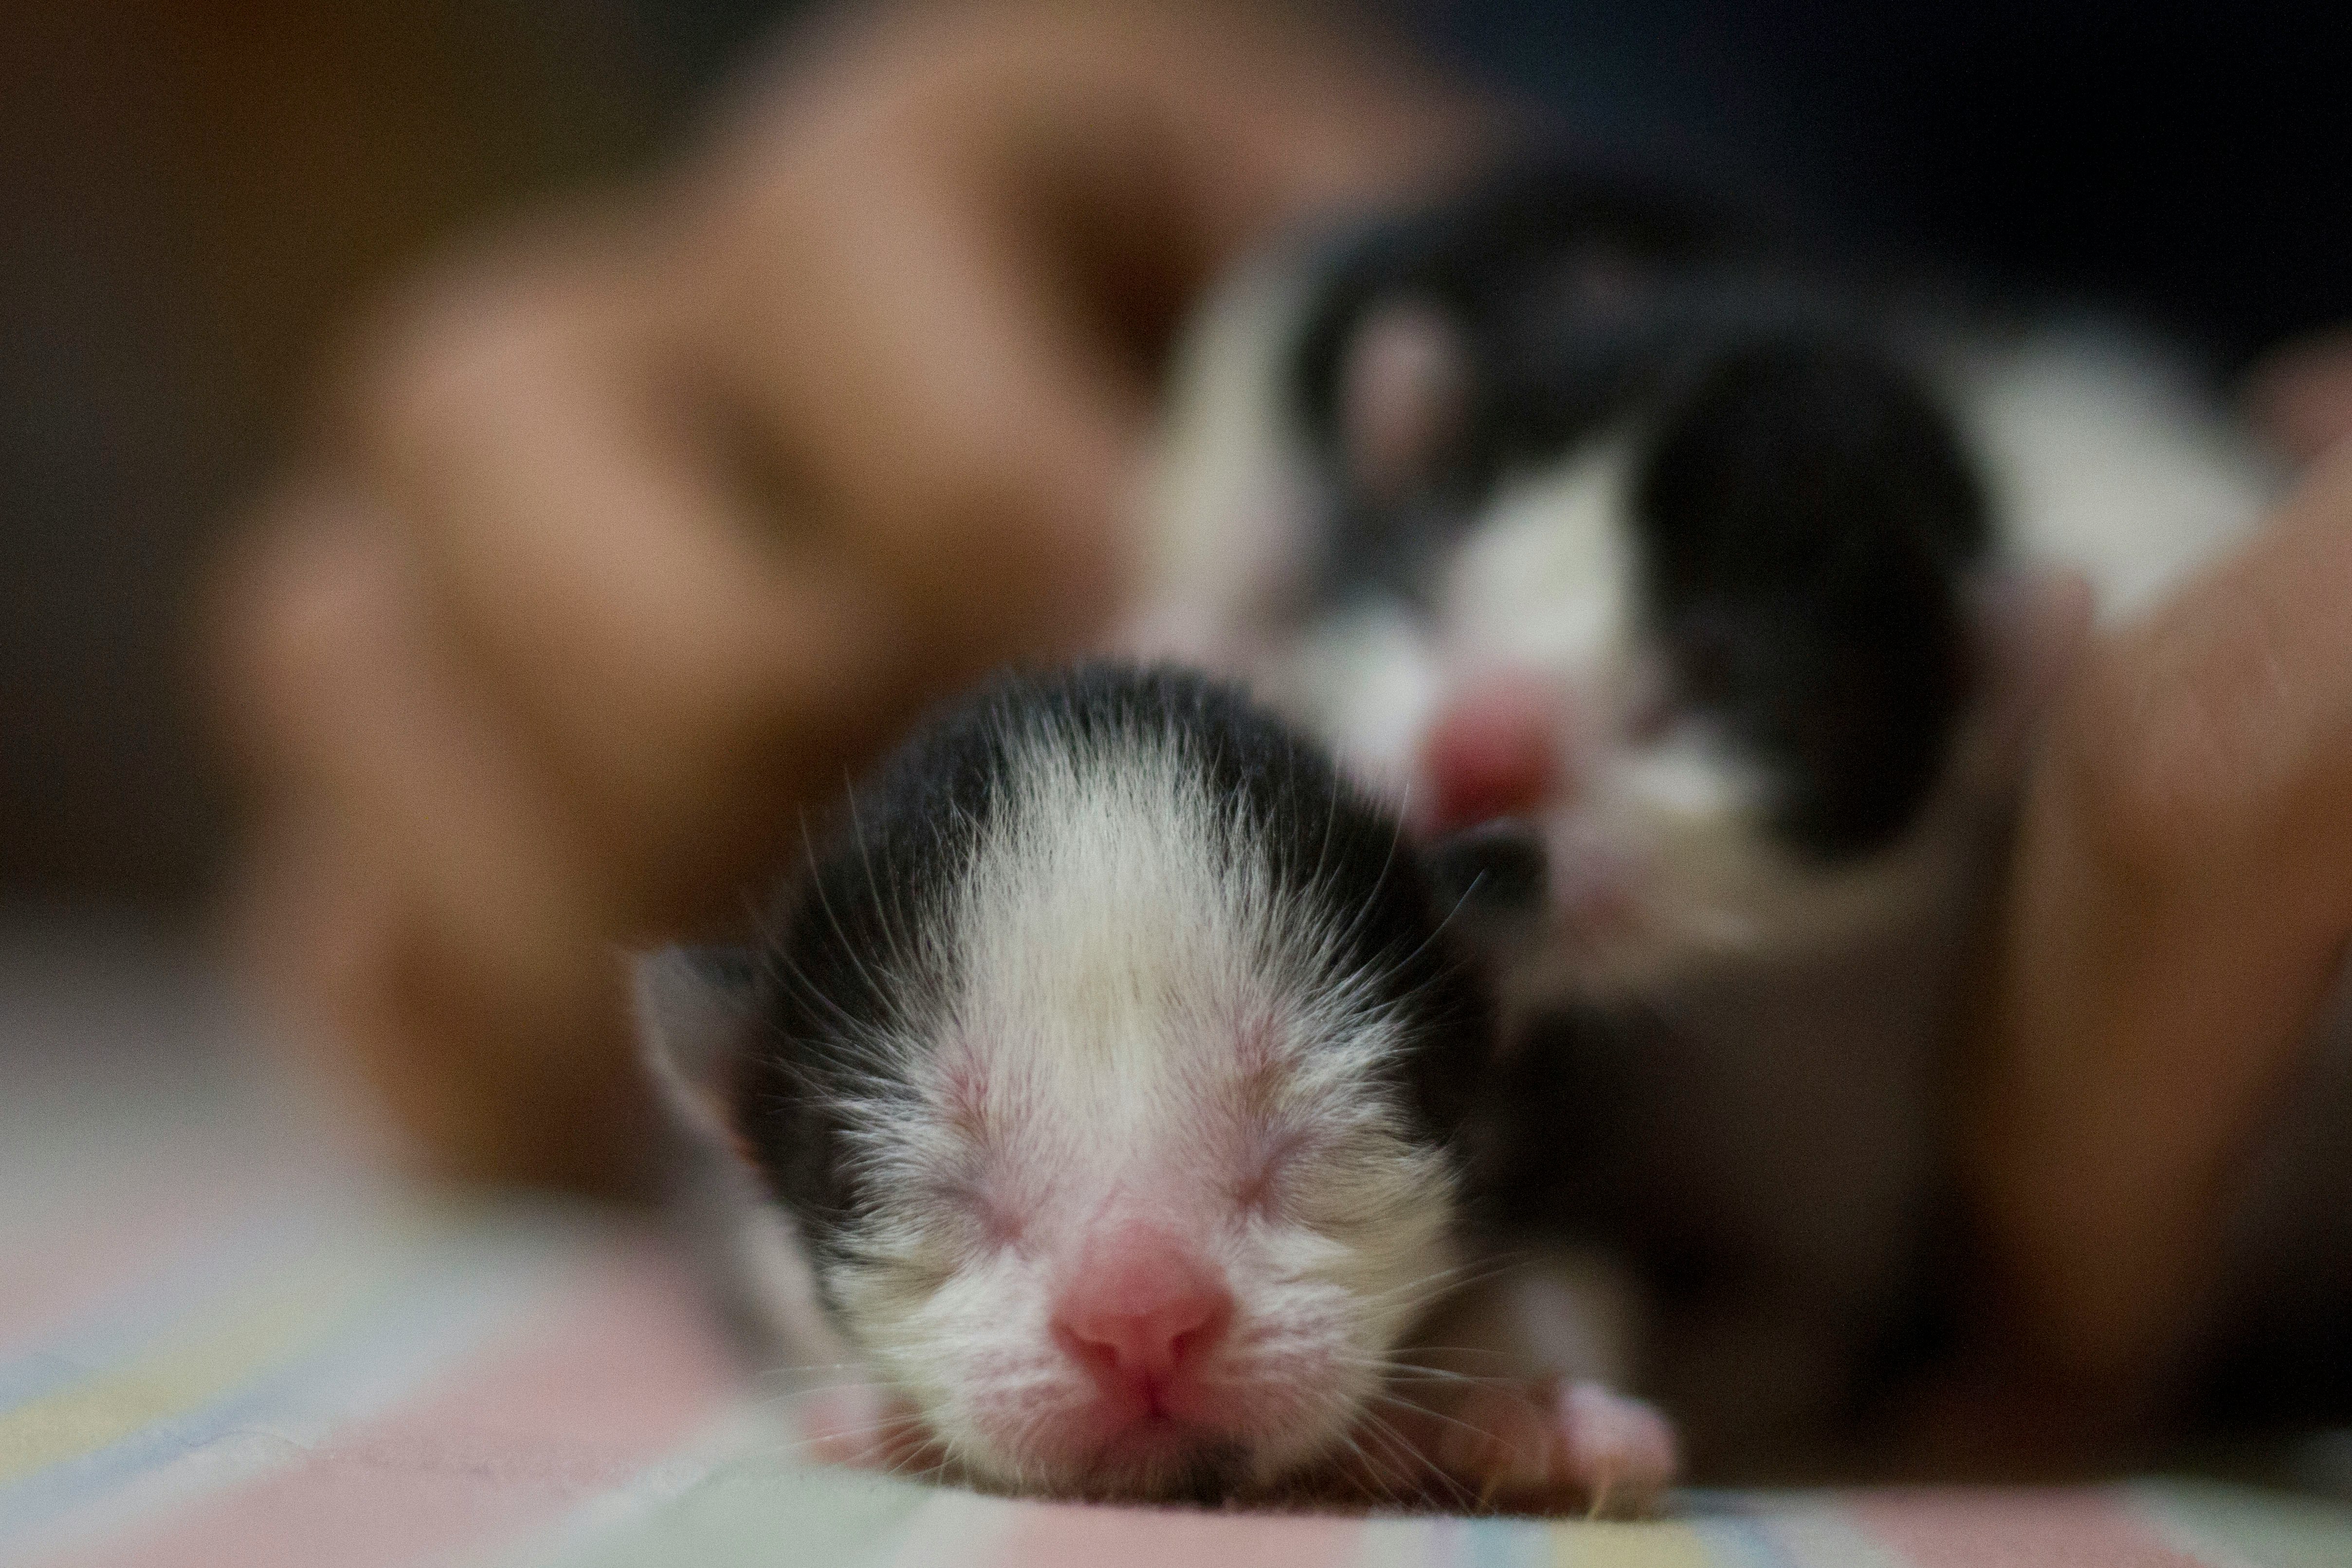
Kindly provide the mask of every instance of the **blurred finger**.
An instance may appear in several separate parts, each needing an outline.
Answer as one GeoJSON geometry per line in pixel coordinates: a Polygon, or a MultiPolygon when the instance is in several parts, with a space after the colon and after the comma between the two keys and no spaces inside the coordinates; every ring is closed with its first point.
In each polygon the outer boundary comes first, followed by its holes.
{"type": "Polygon", "coordinates": [[[423,608],[412,561],[354,505],[306,496],[246,599],[251,610],[237,661],[252,710],[246,720],[279,785],[270,878],[253,890],[281,911],[265,931],[315,1018],[344,1039],[403,1121],[453,1168],[469,1174],[572,1175],[608,1164],[638,1099],[618,1030],[619,964],[585,885],[580,821],[495,712],[464,684],[423,608]]]}
{"type": "Polygon", "coordinates": [[[1160,7],[997,7],[960,31],[929,27],[911,66],[879,42],[880,67],[843,67],[789,100],[791,113],[756,140],[797,150],[777,169],[722,163],[705,174],[710,225],[687,233],[679,273],[698,279],[697,333],[729,369],[731,384],[820,489],[826,517],[873,571],[919,606],[910,618],[968,666],[1074,640],[1098,626],[1121,574],[1118,532],[1149,433],[1160,345],[1178,313],[1234,251],[1314,204],[1396,191],[1466,150],[1470,115],[1335,40],[1236,8],[1173,26],[1160,7]]]}
{"type": "Polygon", "coordinates": [[[475,676],[499,692],[593,816],[602,875],[585,904],[635,930],[690,917],[757,850],[745,835],[773,831],[797,804],[835,788],[845,762],[861,758],[901,715],[893,695],[903,683],[890,610],[870,584],[824,549],[790,547],[753,516],[648,397],[616,308],[553,291],[524,290],[446,309],[372,397],[373,451],[394,503],[415,523],[425,569],[475,676]]]}
{"type": "Polygon", "coordinates": [[[1991,1241],[2015,1295],[2016,1323],[2053,1374],[2101,1388],[2127,1384],[2157,1369],[2191,1325],[2216,1255],[2215,1238],[2252,1136],[2276,1097],[2352,933],[2352,451],[2321,467],[2245,552],[2085,658],[2047,734],[2023,809],[1972,1154],[1991,1241]]]}
{"type": "MultiPolygon", "coordinates": [[[[741,272],[712,282],[707,337],[730,362],[729,384],[813,482],[834,537],[876,581],[897,592],[932,652],[961,669],[992,663],[1018,649],[1073,641],[1108,612],[1117,570],[1117,526],[1140,461],[1150,389],[1088,323],[1051,262],[1024,253],[988,199],[933,168],[875,154],[858,188],[797,189],[788,195],[796,220],[779,225],[772,246],[736,246],[741,272]],[[877,184],[869,175],[879,162],[890,176],[877,184]]],[[[803,177],[820,188],[847,175],[820,156],[803,177]]]]}

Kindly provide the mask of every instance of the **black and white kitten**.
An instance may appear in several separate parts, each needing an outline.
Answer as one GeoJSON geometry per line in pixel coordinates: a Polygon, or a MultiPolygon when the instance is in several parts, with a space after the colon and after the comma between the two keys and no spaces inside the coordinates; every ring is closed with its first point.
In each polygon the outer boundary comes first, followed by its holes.
{"type": "Polygon", "coordinates": [[[740,953],[668,953],[644,965],[639,992],[650,1060],[697,1142],[699,1191],[772,1361],[814,1373],[797,1412],[822,1455],[938,1472],[1001,1490],[1108,1499],[1292,1499],[1570,1509],[1645,1507],[1674,1473],[1673,1436],[1654,1413],[1596,1383],[1607,1325],[1545,1310],[1569,1286],[1537,1254],[1496,1255],[1465,1208],[1470,1100],[1491,1078],[1491,1015],[1394,816],[1337,773],[1320,748],[1231,689],[1182,671],[1107,665],[1000,681],[919,729],[772,898],[763,942],[740,953]]]}

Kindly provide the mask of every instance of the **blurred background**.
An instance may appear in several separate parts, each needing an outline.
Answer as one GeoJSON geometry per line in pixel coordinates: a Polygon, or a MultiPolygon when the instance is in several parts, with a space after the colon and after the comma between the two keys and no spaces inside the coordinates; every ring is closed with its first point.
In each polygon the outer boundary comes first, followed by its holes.
{"type": "MultiPolygon", "coordinates": [[[[193,700],[191,594],[236,507],[299,435],[303,394],[326,359],[336,326],[405,267],[538,195],[641,167],[685,136],[694,103],[791,5],[787,0],[425,0],[395,6],[345,0],[125,0],[110,5],[12,4],[0,16],[0,909],[89,905],[186,914],[222,863],[227,814],[193,700]]],[[[1423,0],[1404,18],[1433,47],[1546,100],[1612,150],[1749,184],[1811,216],[2137,301],[2236,363],[2285,331],[2352,313],[2345,276],[2352,132],[2341,109],[2349,30],[2324,8],[2268,3],[2155,11],[2098,1],[2053,8],[2003,0],[1941,16],[1825,0],[1660,0],[1642,6],[1423,0]]]]}
{"type": "Polygon", "coordinates": [[[236,506],[288,447],[334,326],[404,265],[537,193],[633,166],[663,141],[698,87],[777,7],[746,3],[632,10],[612,0],[373,5],[347,0],[129,0],[110,5],[13,4],[0,13],[0,905],[24,910],[69,905],[183,916],[197,908],[223,857],[227,814],[195,708],[200,674],[191,667],[192,594],[236,506]]]}

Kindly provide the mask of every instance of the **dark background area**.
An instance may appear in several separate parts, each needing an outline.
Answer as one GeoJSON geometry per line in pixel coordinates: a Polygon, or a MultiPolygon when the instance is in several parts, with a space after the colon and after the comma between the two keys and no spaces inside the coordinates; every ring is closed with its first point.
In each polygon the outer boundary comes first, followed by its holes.
{"type": "MultiPolygon", "coordinates": [[[[227,815],[197,716],[191,598],[237,506],[290,444],[336,326],[402,268],[536,195],[639,168],[679,140],[700,90],[790,5],[772,0],[124,0],[110,5],[17,4],[0,6],[0,904],[85,900],[192,909],[219,864],[227,815]]],[[[1395,7],[1443,53],[1550,102],[1595,147],[1741,186],[1808,225],[1911,245],[2032,284],[2121,299],[2234,363],[2288,331],[2352,318],[2352,26],[2337,7],[2265,1],[2165,9],[2099,0],[1925,8],[1833,0],[1670,0],[1581,5],[1535,0],[1399,0],[1395,7]]]]}
{"type": "Polygon", "coordinates": [[[638,166],[675,133],[684,104],[770,6],[632,10],[606,1],[125,0],[102,5],[16,4],[0,9],[0,903],[91,900],[187,909],[201,898],[220,857],[227,814],[198,713],[192,597],[237,507],[290,443],[336,328],[400,269],[536,194],[638,166]]]}

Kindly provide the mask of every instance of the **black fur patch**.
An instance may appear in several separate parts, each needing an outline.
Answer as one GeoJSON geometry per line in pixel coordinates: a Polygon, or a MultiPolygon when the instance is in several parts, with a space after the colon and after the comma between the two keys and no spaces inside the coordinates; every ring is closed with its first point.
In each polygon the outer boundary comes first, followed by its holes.
{"type": "Polygon", "coordinates": [[[1549,867],[1541,838],[1526,822],[1507,818],[1483,823],[1445,837],[1430,846],[1425,856],[1439,895],[1457,906],[1456,921],[1463,923],[1475,940],[1483,941],[1540,922],[1549,884],[1549,867]]]}
{"type": "MultiPolygon", "coordinates": [[[[1565,157],[1543,156],[1517,162],[1453,202],[1357,232],[1320,260],[1325,280],[1299,333],[1291,382],[1312,441],[1327,455],[1336,454],[1342,420],[1338,403],[1345,358],[1357,329],[1375,308],[1395,299],[1412,299],[1435,307],[1465,331],[1477,381],[1490,398],[1500,390],[1496,370],[1519,356],[1529,322],[1604,308],[1628,287],[1662,270],[1756,250],[1757,242],[1712,208],[1657,184],[1610,178],[1565,157]]],[[[1472,429],[1491,428],[1491,417],[1473,417],[1472,429]]]]}
{"type": "Polygon", "coordinates": [[[1666,272],[1733,251],[1732,226],[1717,213],[1659,186],[1604,177],[1562,158],[1542,157],[1514,164],[1454,203],[1354,233],[1319,260],[1325,277],[1290,357],[1291,389],[1314,452],[1333,482],[1320,595],[1326,604],[1378,591],[1417,604],[1428,589],[1436,555],[1461,534],[1502,468],[1528,440],[1527,414],[1539,403],[1547,423],[1569,426],[1544,437],[1555,449],[1603,414],[1614,393],[1605,377],[1574,386],[1555,374],[1539,400],[1525,396],[1531,354],[1541,360],[1570,324],[1610,321],[1631,303],[1627,295],[1666,272]],[[1364,497],[1344,468],[1339,399],[1346,361],[1360,328],[1381,307],[1402,300],[1434,309],[1456,331],[1471,384],[1459,442],[1433,455],[1428,471],[1402,500],[1381,505],[1364,497]]]}
{"type": "Polygon", "coordinates": [[[1782,781],[1776,824],[1793,846],[1823,858],[1871,850],[1903,829],[1937,775],[1967,689],[1968,630],[1958,595],[1961,574],[1990,544],[1985,500],[1946,417],[1895,366],[1863,347],[1798,340],[1731,350],[1708,366],[1664,420],[1647,453],[1635,496],[1646,611],[1669,652],[1683,700],[1714,714],[1782,781]]]}

